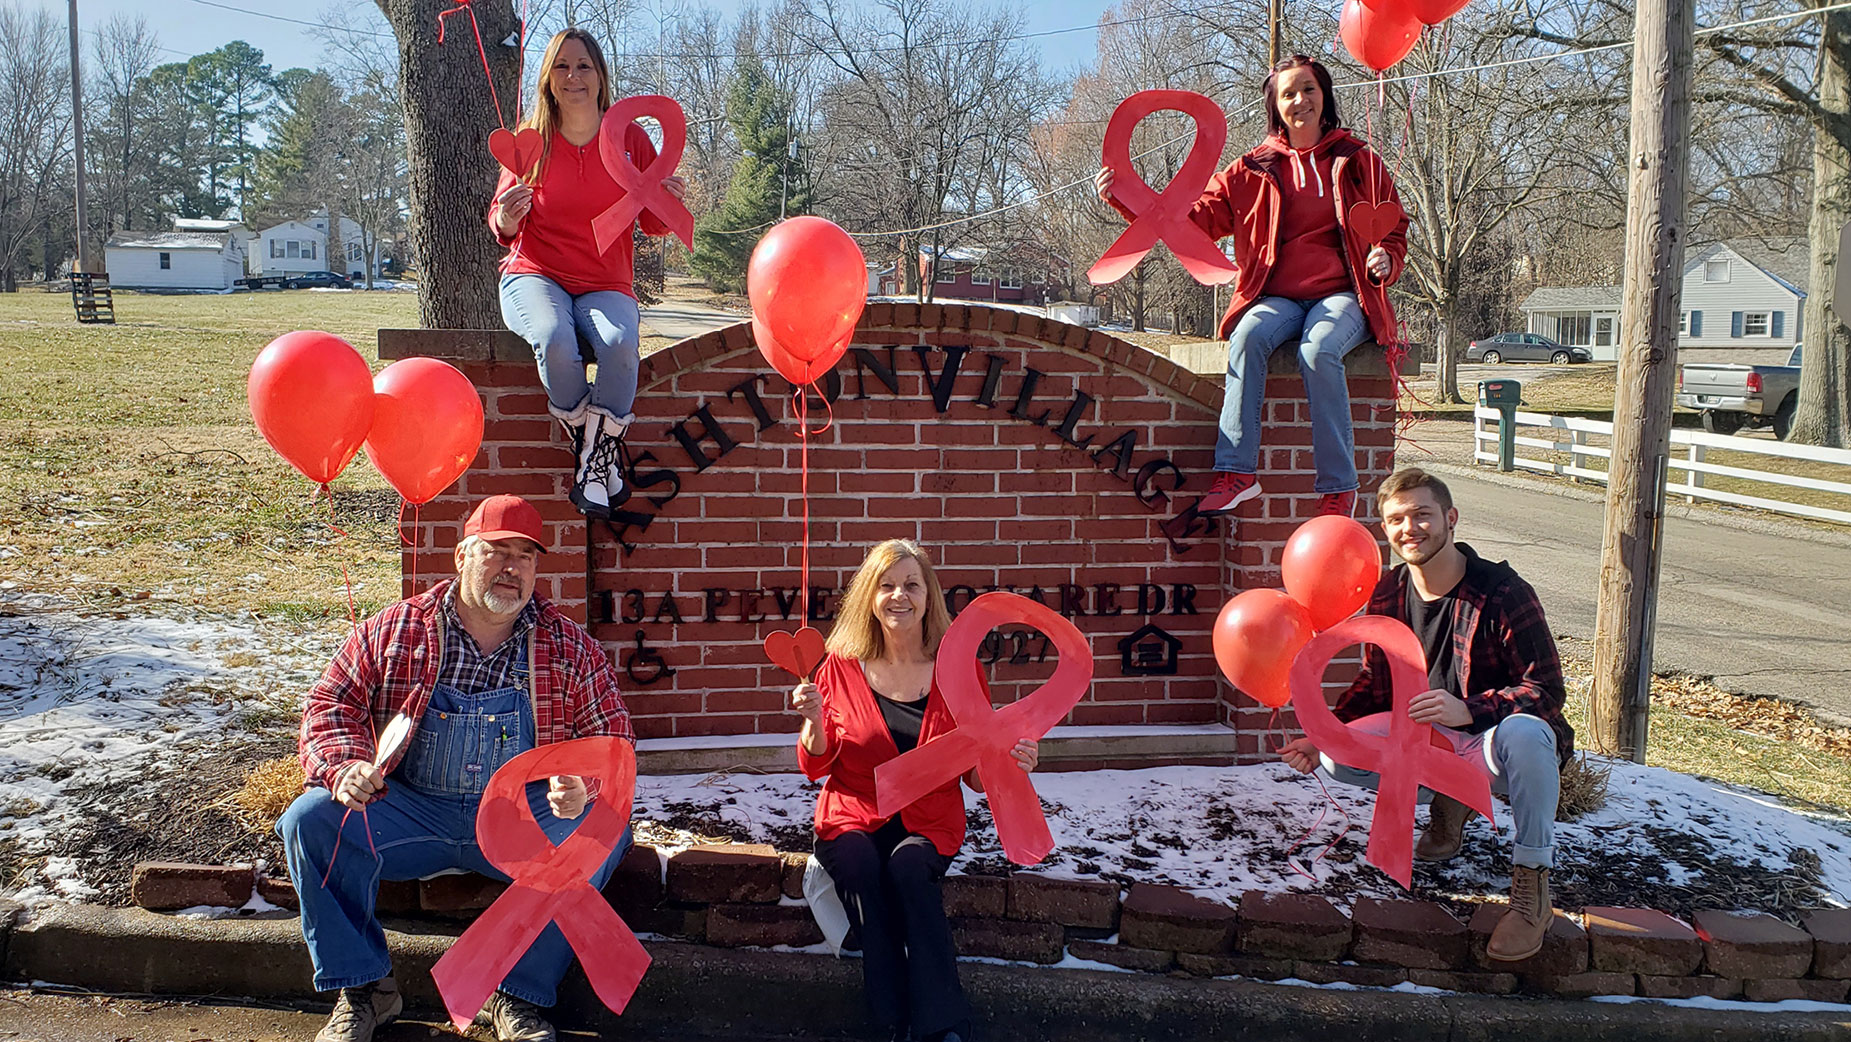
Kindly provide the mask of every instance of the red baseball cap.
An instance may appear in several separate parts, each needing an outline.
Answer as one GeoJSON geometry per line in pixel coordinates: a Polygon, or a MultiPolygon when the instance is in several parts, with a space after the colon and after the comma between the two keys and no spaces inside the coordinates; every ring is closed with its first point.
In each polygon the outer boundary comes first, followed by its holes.
{"type": "Polygon", "coordinates": [[[512,495],[496,495],[482,501],[463,526],[463,537],[475,536],[488,541],[519,537],[531,540],[543,550],[546,546],[543,520],[537,509],[523,498],[512,495]]]}

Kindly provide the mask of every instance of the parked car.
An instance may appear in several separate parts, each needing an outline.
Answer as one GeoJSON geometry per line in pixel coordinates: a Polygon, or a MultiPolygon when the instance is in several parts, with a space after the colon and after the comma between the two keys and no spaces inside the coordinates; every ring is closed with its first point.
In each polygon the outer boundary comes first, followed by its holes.
{"type": "Polygon", "coordinates": [[[349,289],[353,286],[349,279],[330,271],[317,271],[294,276],[284,282],[284,287],[288,289],[330,288],[349,289]]]}
{"type": "Polygon", "coordinates": [[[1545,362],[1556,364],[1585,363],[1593,361],[1593,354],[1590,348],[1564,345],[1542,335],[1526,333],[1501,333],[1489,338],[1470,342],[1465,354],[1465,361],[1491,364],[1522,361],[1545,362]]]}
{"type": "Polygon", "coordinates": [[[1771,426],[1777,438],[1786,439],[1796,410],[1803,346],[1796,343],[1786,365],[1688,364],[1679,368],[1676,403],[1682,407],[1700,410],[1702,427],[1711,433],[1732,434],[1744,427],[1771,426]]]}

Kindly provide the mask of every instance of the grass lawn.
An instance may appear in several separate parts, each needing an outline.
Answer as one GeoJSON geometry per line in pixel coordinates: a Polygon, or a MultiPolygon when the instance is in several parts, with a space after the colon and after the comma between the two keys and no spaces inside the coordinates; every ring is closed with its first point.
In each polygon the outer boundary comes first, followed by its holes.
{"type": "Polygon", "coordinates": [[[376,329],[417,325],[416,296],[410,293],[285,291],[214,296],[116,294],[118,325],[77,325],[68,295],[30,291],[0,295],[0,331],[12,363],[0,369],[0,501],[8,504],[1,574],[20,588],[109,597],[143,593],[211,607],[318,617],[346,615],[342,566],[348,567],[363,612],[396,597],[398,564],[394,530],[398,499],[361,455],[335,484],[333,519],[351,535],[342,539],[328,526],[329,504],[265,445],[250,420],[244,387],[251,362],[271,338],[296,329],[319,328],[347,338],[377,370],[376,329]]]}
{"type": "MultiPolygon", "coordinates": [[[[1803,709],[1773,699],[1746,698],[1725,692],[1699,677],[1660,674],[1654,677],[1646,759],[1647,764],[1757,789],[1800,804],[1851,812],[1851,731],[1822,725],[1803,709]]],[[[1584,750],[1592,747],[1588,732],[1592,642],[1564,640],[1561,649],[1569,693],[1565,714],[1577,731],[1577,747],[1584,750]]]]}

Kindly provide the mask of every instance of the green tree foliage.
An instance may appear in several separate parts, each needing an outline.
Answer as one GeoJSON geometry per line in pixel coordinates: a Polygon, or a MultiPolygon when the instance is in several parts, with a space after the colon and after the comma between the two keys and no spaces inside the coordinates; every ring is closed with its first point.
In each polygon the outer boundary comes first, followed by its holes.
{"type": "Polygon", "coordinates": [[[714,287],[727,292],[743,291],[748,258],[763,229],[768,227],[781,216],[806,212],[809,192],[801,176],[802,166],[792,158],[791,97],[772,83],[756,55],[742,56],[731,77],[726,114],[741,148],[723,204],[698,220],[692,267],[714,287]]]}
{"type": "Polygon", "coordinates": [[[189,93],[201,109],[201,117],[207,129],[208,145],[206,175],[208,193],[218,194],[220,185],[234,189],[241,214],[246,203],[257,148],[252,139],[253,127],[264,114],[276,91],[272,67],[263,61],[263,52],[242,41],[233,41],[215,50],[188,60],[189,93]]]}

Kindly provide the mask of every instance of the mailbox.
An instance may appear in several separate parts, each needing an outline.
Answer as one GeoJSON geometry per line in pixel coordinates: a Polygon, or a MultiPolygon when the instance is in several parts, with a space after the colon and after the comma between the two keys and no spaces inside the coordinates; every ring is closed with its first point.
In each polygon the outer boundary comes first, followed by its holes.
{"type": "Polygon", "coordinates": [[[1484,380],[1478,383],[1478,404],[1499,408],[1504,411],[1514,411],[1521,403],[1521,382],[1509,379],[1484,380]]]}
{"type": "Polygon", "coordinates": [[[1497,410],[1499,414],[1498,469],[1503,472],[1511,472],[1514,468],[1515,412],[1521,404],[1521,382],[1510,379],[1479,381],[1477,402],[1479,406],[1497,410]]]}

